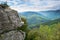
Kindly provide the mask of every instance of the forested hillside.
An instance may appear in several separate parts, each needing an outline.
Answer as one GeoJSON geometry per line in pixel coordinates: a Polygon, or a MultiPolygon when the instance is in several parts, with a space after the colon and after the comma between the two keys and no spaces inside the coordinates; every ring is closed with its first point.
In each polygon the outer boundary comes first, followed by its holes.
{"type": "MultiPolygon", "coordinates": [[[[51,25],[46,24],[48,25],[40,25],[40,28],[36,28],[29,31],[27,34],[26,40],[60,40],[60,23],[59,20],[57,24],[56,22],[53,24],[52,25],[50,21],[50,23],[51,25]]],[[[53,22],[53,21],[52,20],[52,22],[53,22]]]]}

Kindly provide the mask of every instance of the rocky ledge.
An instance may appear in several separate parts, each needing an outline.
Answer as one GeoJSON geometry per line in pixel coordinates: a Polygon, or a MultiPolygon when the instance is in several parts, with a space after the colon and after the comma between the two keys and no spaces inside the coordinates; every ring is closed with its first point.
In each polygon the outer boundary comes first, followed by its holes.
{"type": "Polygon", "coordinates": [[[21,31],[16,30],[17,28],[22,26],[21,19],[19,17],[18,12],[9,8],[7,8],[5,9],[0,6],[0,40],[24,40],[25,36],[25,33],[20,30],[21,31]]]}

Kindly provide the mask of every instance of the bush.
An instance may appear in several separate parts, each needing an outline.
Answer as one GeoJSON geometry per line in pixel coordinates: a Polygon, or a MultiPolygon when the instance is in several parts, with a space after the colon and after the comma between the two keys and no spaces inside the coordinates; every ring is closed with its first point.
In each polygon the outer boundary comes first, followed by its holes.
{"type": "Polygon", "coordinates": [[[8,2],[3,2],[5,3],[1,3],[0,6],[5,9],[6,8],[10,6],[6,3],[8,2]]]}
{"type": "Polygon", "coordinates": [[[60,23],[56,24],[53,24],[49,26],[47,25],[40,25],[40,28],[31,30],[28,34],[27,37],[27,39],[25,40],[60,40],[60,23]]]}

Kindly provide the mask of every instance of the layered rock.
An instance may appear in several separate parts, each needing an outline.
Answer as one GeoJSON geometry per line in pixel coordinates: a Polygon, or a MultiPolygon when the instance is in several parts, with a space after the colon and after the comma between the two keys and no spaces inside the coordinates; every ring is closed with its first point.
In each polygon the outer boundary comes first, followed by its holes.
{"type": "Polygon", "coordinates": [[[1,35],[0,40],[24,40],[25,36],[23,35],[26,33],[16,30],[19,26],[20,28],[22,24],[21,21],[21,20],[18,15],[17,11],[13,10],[9,8],[3,9],[0,5],[0,37],[1,35]]]}
{"type": "Polygon", "coordinates": [[[0,9],[0,33],[6,30],[10,30],[15,29],[18,27],[20,27],[21,23],[21,21],[18,15],[17,11],[10,9],[9,8],[5,9],[1,8],[3,9],[0,9]]]}

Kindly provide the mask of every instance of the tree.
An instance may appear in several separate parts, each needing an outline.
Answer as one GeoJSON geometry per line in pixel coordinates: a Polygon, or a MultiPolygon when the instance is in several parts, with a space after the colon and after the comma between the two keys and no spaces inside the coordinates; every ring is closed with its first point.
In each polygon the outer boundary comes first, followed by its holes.
{"type": "Polygon", "coordinates": [[[4,8],[4,9],[9,7],[10,6],[6,3],[8,2],[4,2],[0,4],[1,7],[4,8]]]}
{"type": "Polygon", "coordinates": [[[32,29],[32,30],[28,32],[27,39],[28,40],[60,40],[60,23],[56,23],[58,24],[54,24],[47,26],[49,25],[40,25],[40,28],[32,29]]]}

